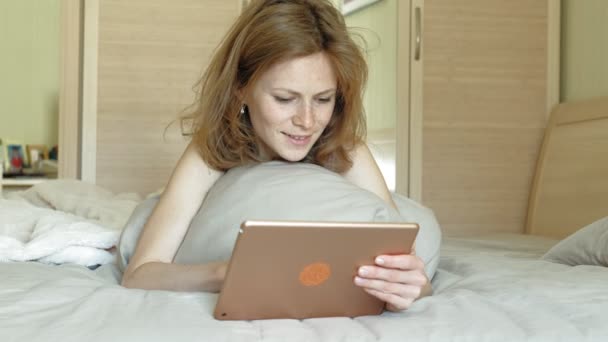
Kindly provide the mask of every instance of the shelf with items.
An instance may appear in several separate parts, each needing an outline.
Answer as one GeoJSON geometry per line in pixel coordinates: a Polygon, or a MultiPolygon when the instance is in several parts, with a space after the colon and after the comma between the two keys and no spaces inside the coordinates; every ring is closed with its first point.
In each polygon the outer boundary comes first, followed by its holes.
{"type": "Polygon", "coordinates": [[[53,160],[43,160],[36,164],[37,166],[36,170],[30,169],[23,169],[18,172],[0,172],[0,191],[4,188],[7,189],[21,190],[49,180],[57,179],[57,162],[53,160]]]}

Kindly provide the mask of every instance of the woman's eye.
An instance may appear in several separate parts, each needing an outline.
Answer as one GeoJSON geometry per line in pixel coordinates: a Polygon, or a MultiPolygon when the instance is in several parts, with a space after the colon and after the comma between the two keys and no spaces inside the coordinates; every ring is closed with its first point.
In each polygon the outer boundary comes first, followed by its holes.
{"type": "Polygon", "coordinates": [[[318,101],[322,103],[327,103],[331,102],[332,98],[333,97],[329,97],[325,98],[319,98],[318,101]]]}
{"type": "Polygon", "coordinates": [[[293,98],[285,98],[277,96],[274,96],[275,100],[278,102],[283,103],[287,103],[293,100],[291,99],[293,98]]]}

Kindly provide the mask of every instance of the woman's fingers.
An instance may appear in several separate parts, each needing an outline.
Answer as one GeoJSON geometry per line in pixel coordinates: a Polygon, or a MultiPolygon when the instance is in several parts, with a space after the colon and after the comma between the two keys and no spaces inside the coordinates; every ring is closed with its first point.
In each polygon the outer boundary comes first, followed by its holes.
{"type": "Polygon", "coordinates": [[[387,309],[393,311],[401,311],[407,309],[416,299],[420,297],[424,288],[428,285],[429,281],[424,270],[424,263],[420,258],[414,255],[381,255],[375,259],[376,265],[368,265],[360,267],[357,275],[354,280],[355,284],[361,287],[367,292],[383,301],[387,303],[387,309]]]}
{"type": "Polygon", "coordinates": [[[355,279],[355,284],[367,290],[373,290],[381,292],[387,294],[391,294],[396,295],[400,297],[406,298],[410,298],[414,300],[420,296],[422,288],[421,286],[411,285],[399,283],[389,282],[383,280],[362,278],[357,276],[355,279]]]}
{"type": "Polygon", "coordinates": [[[364,288],[365,291],[371,295],[376,297],[382,301],[386,302],[386,309],[390,311],[396,312],[405,310],[409,308],[415,299],[402,297],[394,294],[389,293],[385,293],[377,290],[372,289],[364,288]]]}
{"type": "Polygon", "coordinates": [[[364,266],[359,268],[358,275],[363,278],[370,279],[377,279],[392,283],[408,284],[418,286],[423,286],[429,281],[423,270],[418,269],[414,270],[388,269],[383,267],[369,266],[364,266]]]}
{"type": "Polygon", "coordinates": [[[424,269],[424,263],[418,256],[412,255],[402,254],[404,255],[383,255],[376,257],[375,261],[376,265],[386,268],[406,270],[424,269]]]}
{"type": "Polygon", "coordinates": [[[424,269],[424,262],[418,257],[414,255],[382,255],[375,258],[376,265],[386,268],[399,269],[403,270],[424,269]]]}

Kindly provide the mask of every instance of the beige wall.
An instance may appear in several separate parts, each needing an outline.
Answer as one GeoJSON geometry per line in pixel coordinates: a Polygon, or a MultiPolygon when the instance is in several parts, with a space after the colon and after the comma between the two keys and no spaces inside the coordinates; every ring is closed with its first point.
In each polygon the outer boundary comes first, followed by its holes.
{"type": "MultiPolygon", "coordinates": [[[[346,18],[346,23],[352,31],[363,36],[367,44],[367,53],[369,72],[369,78],[365,95],[365,106],[368,117],[368,127],[369,131],[389,129],[394,129],[396,122],[396,68],[397,48],[396,44],[397,26],[397,0],[383,0],[350,14],[346,18]]],[[[339,7],[340,0],[331,0],[339,7]]]]}
{"type": "Polygon", "coordinates": [[[396,122],[396,66],[397,48],[396,44],[397,28],[397,0],[384,0],[346,16],[346,21],[348,26],[361,33],[367,42],[368,52],[369,79],[365,96],[365,107],[367,114],[369,131],[395,128],[396,122]]]}
{"type": "Polygon", "coordinates": [[[0,138],[13,140],[26,144],[40,144],[53,145],[57,144],[58,135],[57,131],[59,75],[59,15],[60,9],[58,0],[1,0],[0,5],[0,42],[2,49],[0,56],[0,114],[0,138]]]}
{"type": "MultiPolygon", "coordinates": [[[[367,86],[364,98],[364,104],[367,116],[368,139],[367,141],[382,172],[389,189],[393,191],[397,188],[396,180],[397,176],[395,163],[398,159],[395,141],[396,137],[397,115],[397,51],[398,11],[397,2],[405,0],[382,0],[350,14],[345,19],[347,24],[353,33],[361,35],[366,42],[366,56],[368,63],[369,74],[367,86]]],[[[331,0],[339,8],[341,0],[331,0]]],[[[402,175],[402,179],[407,179],[407,175],[402,175]]]]}
{"type": "Polygon", "coordinates": [[[562,0],[562,32],[561,97],[562,101],[580,100],[600,96],[608,96],[608,0],[562,0]]]}

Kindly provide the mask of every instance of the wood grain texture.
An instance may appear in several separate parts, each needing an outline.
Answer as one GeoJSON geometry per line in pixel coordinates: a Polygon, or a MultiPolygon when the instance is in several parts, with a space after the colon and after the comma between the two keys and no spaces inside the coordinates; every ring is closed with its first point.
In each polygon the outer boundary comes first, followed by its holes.
{"type": "Polygon", "coordinates": [[[396,68],[397,76],[396,93],[397,97],[396,102],[396,128],[394,136],[396,144],[395,151],[395,192],[408,196],[410,190],[410,175],[409,171],[410,155],[410,97],[408,96],[414,87],[419,88],[421,87],[411,83],[410,70],[410,40],[411,32],[410,27],[411,5],[409,1],[398,1],[397,6],[397,59],[396,68]]]}
{"type": "Polygon", "coordinates": [[[513,1],[491,0],[429,0],[424,2],[424,53],[422,202],[433,209],[446,233],[485,231],[504,232],[523,232],[530,186],[547,116],[548,72],[548,0],[517,0],[513,1]]]}
{"type": "Polygon", "coordinates": [[[543,143],[531,194],[526,229],[527,233],[563,238],[590,223],[608,215],[608,148],[608,98],[599,98],[591,100],[560,104],[552,114],[543,143]]]}
{"type": "Polygon", "coordinates": [[[423,141],[424,105],[423,96],[424,88],[423,84],[424,72],[424,65],[426,56],[425,47],[426,38],[424,34],[425,20],[423,15],[425,5],[424,0],[411,0],[410,21],[410,44],[409,59],[410,71],[409,116],[409,158],[408,171],[409,181],[408,185],[409,193],[409,197],[421,202],[422,192],[423,154],[423,141]],[[415,58],[416,52],[416,46],[417,39],[419,42],[420,54],[418,59],[415,58]]]}
{"type": "Polygon", "coordinates": [[[99,0],[90,0],[84,3],[83,44],[82,89],[81,148],[81,179],[86,182],[92,183],[96,183],[96,169],[97,121],[98,76],[99,6],[99,0]]]}
{"type": "Polygon", "coordinates": [[[104,0],[99,3],[98,84],[96,126],[96,184],[114,191],[132,191],[145,194],[163,187],[187,142],[181,135],[177,121],[165,132],[165,128],[189,105],[194,101],[195,94],[192,88],[202,73],[212,53],[240,11],[241,1],[210,0],[206,1],[190,0],[136,0],[132,1],[104,0]]]}
{"type": "Polygon", "coordinates": [[[80,126],[81,96],[80,92],[81,86],[81,68],[82,34],[81,23],[82,1],[61,1],[61,11],[60,27],[61,39],[61,62],[60,79],[58,143],[59,147],[58,154],[58,178],[80,179],[80,126]]]}
{"type": "Polygon", "coordinates": [[[547,45],[548,49],[547,54],[548,61],[547,62],[547,120],[552,111],[560,102],[561,76],[561,63],[562,59],[561,55],[562,19],[562,9],[560,1],[548,1],[548,40],[547,45]],[[553,20],[553,18],[561,18],[558,20],[553,20]]]}

